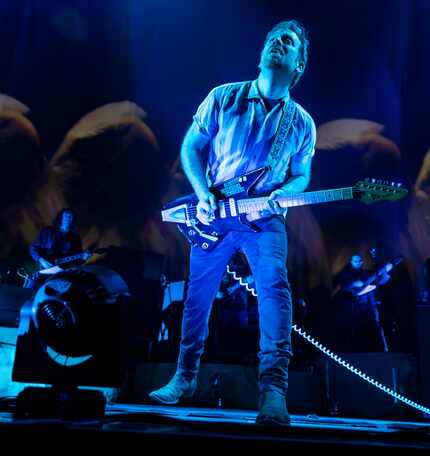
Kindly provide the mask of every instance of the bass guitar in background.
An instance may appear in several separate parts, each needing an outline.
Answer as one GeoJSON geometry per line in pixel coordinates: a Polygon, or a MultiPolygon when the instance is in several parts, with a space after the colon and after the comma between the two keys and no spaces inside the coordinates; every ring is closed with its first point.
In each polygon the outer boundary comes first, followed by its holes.
{"type": "Polygon", "coordinates": [[[379,281],[380,277],[387,274],[393,270],[395,266],[399,264],[403,261],[403,257],[397,257],[389,262],[388,262],[381,267],[373,274],[369,278],[365,280],[361,286],[353,290],[353,293],[357,296],[362,296],[368,293],[373,291],[377,288],[379,281]]]}
{"type": "MultiPolygon", "coordinates": [[[[352,283],[352,285],[348,287],[348,293],[355,297],[359,297],[364,296],[372,292],[380,285],[385,283],[389,281],[390,279],[389,273],[399,264],[403,261],[403,257],[399,256],[383,265],[376,271],[364,280],[358,280],[352,283]]],[[[343,288],[339,283],[334,289],[331,295],[333,299],[343,288]]]]}

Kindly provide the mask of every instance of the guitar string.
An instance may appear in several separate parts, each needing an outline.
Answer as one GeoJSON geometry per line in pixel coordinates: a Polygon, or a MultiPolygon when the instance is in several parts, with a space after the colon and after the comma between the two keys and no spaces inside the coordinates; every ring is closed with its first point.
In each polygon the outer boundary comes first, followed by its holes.
{"type": "MultiPolygon", "coordinates": [[[[340,199],[349,199],[353,194],[354,187],[343,187],[345,188],[332,189],[309,192],[303,192],[292,197],[293,200],[308,199],[317,202],[321,202],[333,200],[337,200],[340,195],[340,199]],[[319,198],[319,196],[324,196],[324,198],[319,198]],[[331,194],[334,198],[330,198],[331,194]]],[[[390,193],[395,194],[399,192],[398,186],[367,183],[361,185],[361,190],[365,191],[367,186],[367,192],[377,185],[378,185],[380,192],[384,191],[390,193]]],[[[267,198],[263,197],[261,198],[244,198],[235,201],[241,201],[245,203],[258,201],[267,198]]],[[[188,210],[191,212],[198,206],[192,203],[191,206],[188,210]]],[[[225,204],[230,204],[229,199],[223,200],[225,204]]]]}
{"type": "MultiPolygon", "coordinates": [[[[335,201],[339,199],[348,199],[352,194],[352,188],[350,187],[343,188],[317,191],[306,193],[306,192],[293,196],[289,197],[291,202],[291,206],[304,204],[308,201],[312,203],[335,201]]],[[[258,211],[262,209],[267,205],[268,196],[264,197],[244,198],[235,200],[237,207],[241,209],[249,210],[249,206],[257,206],[258,211]]],[[[197,212],[197,205],[192,203],[187,210],[190,216],[195,216],[197,212]]],[[[231,213],[230,210],[231,204],[229,198],[222,201],[227,212],[231,213]]]]}

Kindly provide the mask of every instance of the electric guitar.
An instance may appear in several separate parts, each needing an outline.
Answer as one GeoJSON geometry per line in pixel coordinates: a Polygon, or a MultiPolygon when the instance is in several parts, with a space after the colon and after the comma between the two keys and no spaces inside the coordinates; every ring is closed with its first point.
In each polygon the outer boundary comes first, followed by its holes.
{"type": "Polygon", "coordinates": [[[375,282],[380,275],[384,272],[390,272],[392,269],[403,261],[403,257],[396,257],[395,259],[385,264],[377,271],[369,277],[364,281],[362,286],[357,290],[352,290],[352,293],[356,296],[363,296],[376,289],[377,285],[375,282]]]}
{"type": "MultiPolygon", "coordinates": [[[[196,217],[198,200],[195,193],[175,200],[164,206],[161,213],[163,221],[176,223],[179,230],[192,245],[199,247],[206,251],[211,251],[229,230],[253,230],[252,224],[247,220],[247,215],[269,208],[267,196],[253,197],[249,194],[266,171],[266,167],[262,167],[236,178],[231,179],[211,188],[211,192],[217,197],[217,207],[215,214],[215,220],[208,225],[202,224],[196,217]]],[[[298,193],[289,195],[276,200],[282,208],[332,202],[341,200],[358,199],[367,204],[385,200],[392,201],[405,197],[409,192],[398,184],[379,181],[369,178],[359,181],[352,187],[298,193]]]]}
{"type": "Polygon", "coordinates": [[[63,270],[61,266],[67,263],[77,260],[81,259],[86,260],[94,254],[92,253],[102,253],[107,249],[102,248],[92,251],[89,249],[87,249],[82,252],[72,255],[68,256],[52,261],[53,264],[54,265],[48,268],[41,269],[36,273],[41,274],[54,274],[63,270]]]}

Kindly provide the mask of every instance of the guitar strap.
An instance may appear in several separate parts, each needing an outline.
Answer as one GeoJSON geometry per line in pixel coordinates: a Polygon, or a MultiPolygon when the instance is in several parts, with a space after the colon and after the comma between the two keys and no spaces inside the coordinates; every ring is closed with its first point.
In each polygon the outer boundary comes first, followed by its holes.
{"type": "MultiPolygon", "coordinates": [[[[283,149],[286,142],[287,136],[294,121],[296,113],[296,104],[290,96],[286,106],[283,107],[281,118],[278,124],[277,130],[275,134],[275,138],[266,161],[265,167],[267,168],[267,172],[273,172],[279,158],[280,153],[283,149]]],[[[255,223],[248,221],[244,213],[240,217],[241,223],[255,232],[261,231],[259,227],[255,223]]]]}
{"type": "Polygon", "coordinates": [[[281,119],[279,122],[277,130],[275,134],[275,138],[268,156],[266,162],[266,166],[270,172],[274,169],[278,161],[280,153],[283,149],[286,142],[287,136],[294,121],[296,114],[296,104],[292,98],[290,97],[287,103],[287,105],[283,110],[281,119]]]}

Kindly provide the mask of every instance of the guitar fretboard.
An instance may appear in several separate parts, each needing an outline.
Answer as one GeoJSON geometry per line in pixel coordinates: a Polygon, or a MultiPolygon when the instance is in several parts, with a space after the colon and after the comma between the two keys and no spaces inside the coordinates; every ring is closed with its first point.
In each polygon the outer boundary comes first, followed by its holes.
{"type": "MultiPolygon", "coordinates": [[[[282,208],[291,207],[338,201],[341,200],[353,199],[353,190],[351,186],[346,188],[332,189],[319,191],[298,193],[277,200],[282,208]]],[[[249,213],[264,210],[268,205],[268,197],[262,197],[258,198],[253,198],[241,199],[237,201],[237,205],[239,213],[249,213]]]]}
{"type": "Polygon", "coordinates": [[[56,261],[55,262],[56,265],[60,265],[74,260],[83,258],[84,254],[84,252],[80,253],[69,256],[63,258],[56,261]]]}

